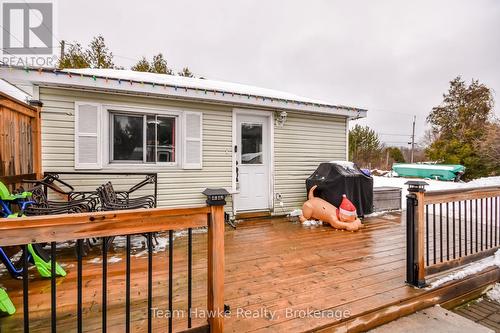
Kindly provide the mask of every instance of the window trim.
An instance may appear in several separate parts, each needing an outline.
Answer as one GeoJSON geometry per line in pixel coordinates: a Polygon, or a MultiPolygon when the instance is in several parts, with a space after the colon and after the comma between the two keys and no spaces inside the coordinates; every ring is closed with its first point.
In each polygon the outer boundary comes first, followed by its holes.
{"type": "MultiPolygon", "coordinates": [[[[104,111],[103,114],[105,127],[104,136],[108,143],[105,147],[105,167],[110,168],[118,168],[129,167],[133,168],[139,166],[146,168],[166,167],[177,168],[183,167],[181,163],[182,157],[180,153],[182,151],[182,118],[183,110],[172,108],[167,109],[147,108],[142,107],[113,105],[108,104],[102,106],[104,111]],[[113,141],[112,137],[113,133],[113,128],[111,119],[113,114],[130,115],[149,115],[173,117],[175,118],[175,139],[176,145],[181,144],[181,147],[175,147],[175,162],[145,162],[146,146],[146,142],[142,141],[145,148],[143,150],[143,161],[115,161],[112,159],[113,145],[113,141]]],[[[143,134],[143,140],[146,140],[146,129],[143,134]]],[[[147,117],[143,117],[144,120],[145,122],[147,117]]]]}

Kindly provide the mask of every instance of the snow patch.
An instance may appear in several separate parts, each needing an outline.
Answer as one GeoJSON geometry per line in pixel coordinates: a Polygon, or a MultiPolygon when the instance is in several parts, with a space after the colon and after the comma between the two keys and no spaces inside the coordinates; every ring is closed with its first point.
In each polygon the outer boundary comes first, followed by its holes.
{"type": "Polygon", "coordinates": [[[99,264],[102,263],[102,258],[100,257],[96,257],[92,259],[87,261],[87,263],[95,264],[99,264]]]}
{"type": "Polygon", "coordinates": [[[496,186],[500,186],[500,176],[495,176],[497,177],[485,177],[476,179],[471,181],[465,184],[469,187],[477,187],[496,186]]]}
{"type": "MultiPolygon", "coordinates": [[[[102,261],[102,257],[99,256],[87,261],[87,263],[96,264],[100,264],[104,261],[102,261]]],[[[122,259],[122,258],[115,256],[113,256],[107,259],[108,264],[109,263],[116,263],[121,261],[122,259]]]]}
{"type": "Polygon", "coordinates": [[[109,264],[110,263],[116,263],[121,261],[122,259],[122,258],[115,256],[112,257],[107,260],[109,264]]]}
{"type": "Polygon", "coordinates": [[[500,303],[500,283],[496,283],[492,289],[487,292],[487,294],[486,294],[489,299],[498,303],[500,303]]]}
{"type": "Polygon", "coordinates": [[[431,283],[427,290],[435,288],[443,284],[454,280],[458,280],[477,273],[487,268],[492,266],[496,266],[500,267],[500,250],[497,250],[494,255],[483,259],[465,266],[464,267],[445,276],[431,283]]]}
{"type": "Polygon", "coordinates": [[[306,226],[319,226],[323,225],[323,221],[319,220],[307,220],[301,223],[303,224],[301,225],[306,226]]]}
{"type": "Polygon", "coordinates": [[[399,213],[402,211],[400,210],[384,210],[386,211],[381,211],[372,213],[364,216],[364,218],[375,217],[376,217],[388,214],[395,213],[399,213]]]}
{"type": "Polygon", "coordinates": [[[356,168],[353,162],[347,161],[330,161],[330,163],[336,164],[342,166],[344,169],[349,170],[356,170],[356,168]]]}
{"type": "Polygon", "coordinates": [[[290,212],[289,212],[288,216],[293,217],[300,217],[298,216],[302,215],[302,210],[300,209],[296,209],[294,210],[290,212]]]}

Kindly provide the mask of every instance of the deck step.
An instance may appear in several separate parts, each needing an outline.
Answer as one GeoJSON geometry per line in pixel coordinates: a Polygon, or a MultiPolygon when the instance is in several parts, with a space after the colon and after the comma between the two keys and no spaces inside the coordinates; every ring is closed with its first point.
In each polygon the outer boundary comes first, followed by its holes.
{"type": "Polygon", "coordinates": [[[267,218],[271,216],[271,212],[268,210],[264,211],[260,211],[248,212],[237,213],[236,215],[236,219],[248,219],[263,218],[267,218]]]}

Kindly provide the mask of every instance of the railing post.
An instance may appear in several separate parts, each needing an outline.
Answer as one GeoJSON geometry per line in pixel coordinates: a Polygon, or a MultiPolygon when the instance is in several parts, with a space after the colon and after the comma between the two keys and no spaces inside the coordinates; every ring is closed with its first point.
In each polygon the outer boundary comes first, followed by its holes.
{"type": "Polygon", "coordinates": [[[225,268],[224,259],[224,214],[225,196],[229,193],[223,189],[207,189],[203,192],[207,197],[207,203],[210,207],[210,213],[208,217],[208,268],[207,305],[209,316],[210,333],[223,333],[225,309],[224,308],[224,272],[225,268]]]}
{"type": "Polygon", "coordinates": [[[424,196],[426,183],[422,181],[409,181],[404,185],[408,185],[407,206],[406,224],[407,232],[407,268],[406,281],[407,283],[420,288],[426,286],[425,277],[424,254],[424,217],[425,201],[424,196]]]}

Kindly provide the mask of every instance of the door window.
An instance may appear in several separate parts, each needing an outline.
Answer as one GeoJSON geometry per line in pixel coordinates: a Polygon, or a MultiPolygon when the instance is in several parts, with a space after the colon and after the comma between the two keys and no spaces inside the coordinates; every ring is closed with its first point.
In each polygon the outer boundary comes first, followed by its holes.
{"type": "Polygon", "coordinates": [[[241,164],[263,164],[263,151],[262,147],[263,141],[263,129],[261,124],[241,123],[241,142],[242,146],[241,157],[241,164]]]}

